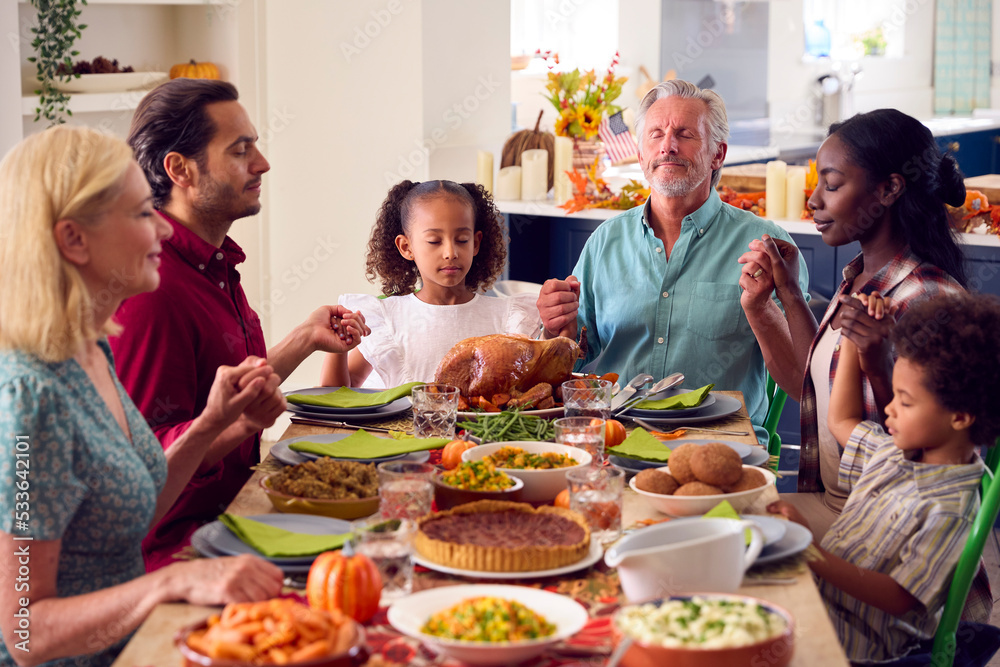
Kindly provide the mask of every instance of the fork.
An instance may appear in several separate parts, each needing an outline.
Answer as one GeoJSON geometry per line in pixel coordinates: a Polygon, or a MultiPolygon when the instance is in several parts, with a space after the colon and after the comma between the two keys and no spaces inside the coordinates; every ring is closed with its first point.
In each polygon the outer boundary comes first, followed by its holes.
{"type": "MultiPolygon", "coordinates": [[[[750,432],[742,431],[735,431],[719,429],[714,429],[689,426],[682,426],[666,432],[672,434],[682,430],[685,431],[691,430],[709,432],[725,435],[740,436],[747,436],[750,432]]],[[[659,428],[639,418],[631,418],[635,423],[650,431],[655,431],[662,432],[659,428]]]]}

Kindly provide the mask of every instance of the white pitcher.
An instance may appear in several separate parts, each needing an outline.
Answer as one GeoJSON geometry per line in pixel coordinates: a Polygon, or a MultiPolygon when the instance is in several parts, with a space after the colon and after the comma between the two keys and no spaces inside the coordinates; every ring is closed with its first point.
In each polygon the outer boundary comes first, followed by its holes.
{"type": "Polygon", "coordinates": [[[705,518],[700,520],[664,523],[641,529],[621,539],[606,552],[605,561],[608,566],[617,568],[624,593],[630,603],[638,603],[684,593],[731,593],[739,588],[745,571],[755,560],[763,547],[764,539],[759,527],[751,521],[720,518],[705,518]],[[745,545],[745,529],[751,532],[750,545],[745,545]]]}

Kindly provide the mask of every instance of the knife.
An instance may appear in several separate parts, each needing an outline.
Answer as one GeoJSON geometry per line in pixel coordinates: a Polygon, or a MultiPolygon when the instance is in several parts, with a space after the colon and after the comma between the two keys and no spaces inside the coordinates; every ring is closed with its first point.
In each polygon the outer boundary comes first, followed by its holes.
{"type": "Polygon", "coordinates": [[[394,432],[392,430],[378,427],[363,425],[353,425],[341,421],[325,420],[317,418],[309,418],[291,417],[291,422],[295,424],[322,426],[350,429],[363,429],[367,431],[372,431],[388,433],[394,432]]]}
{"type": "Polygon", "coordinates": [[[636,388],[630,385],[626,385],[621,391],[612,398],[610,406],[610,411],[613,412],[617,410],[622,405],[637,391],[636,388]]]}

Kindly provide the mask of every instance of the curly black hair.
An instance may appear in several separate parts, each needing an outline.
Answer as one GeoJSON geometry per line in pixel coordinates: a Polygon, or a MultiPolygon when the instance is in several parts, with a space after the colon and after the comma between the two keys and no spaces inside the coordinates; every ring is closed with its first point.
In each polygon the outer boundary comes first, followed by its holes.
{"type": "Polygon", "coordinates": [[[1000,299],[992,295],[963,293],[952,295],[943,295],[919,301],[911,306],[892,331],[891,339],[900,356],[924,368],[927,387],[947,410],[968,412],[976,418],[970,429],[970,439],[977,445],[992,445],[1000,432],[1000,412],[997,408],[997,397],[1000,393],[1000,299]]]}
{"type": "Polygon", "coordinates": [[[366,278],[373,283],[379,278],[383,295],[407,295],[413,292],[419,277],[416,263],[401,256],[395,244],[396,237],[409,231],[412,209],[418,202],[435,197],[451,197],[469,205],[474,212],[474,230],[482,233],[479,250],[466,276],[465,286],[475,292],[488,290],[501,274],[506,260],[507,245],[501,216],[488,192],[480,185],[472,183],[459,184],[452,181],[439,180],[422,182],[402,181],[391,188],[379,211],[369,240],[366,264],[366,278]]]}

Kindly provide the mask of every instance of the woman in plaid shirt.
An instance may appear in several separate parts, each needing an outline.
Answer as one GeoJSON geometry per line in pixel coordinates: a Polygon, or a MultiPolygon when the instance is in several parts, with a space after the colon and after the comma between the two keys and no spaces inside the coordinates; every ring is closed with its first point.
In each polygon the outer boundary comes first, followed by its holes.
{"type": "Polygon", "coordinates": [[[808,517],[816,538],[820,539],[843,508],[849,491],[837,481],[843,451],[827,427],[827,409],[842,336],[857,345],[864,378],[864,419],[883,422],[883,409],[892,401],[891,378],[895,355],[887,339],[891,322],[870,317],[855,299],[840,300],[841,295],[878,293],[891,298],[901,316],[915,300],[936,294],[962,292],[966,284],[961,250],[957,247],[944,204],[962,205],[966,190],[954,159],[941,153],[928,129],[916,119],[893,109],[880,109],[832,125],[817,155],[818,185],[807,202],[824,242],[833,247],[860,241],[861,251],[843,270],[844,279],[818,327],[800,292],[796,293],[797,249],[791,244],[766,238],[754,242],[740,261],[745,264],[741,279],[743,307],[754,330],[764,330],[764,324],[784,320],[786,336],[758,336],[769,372],[789,395],[801,403],[802,434],[798,492],[787,499],[808,517]],[[785,314],[770,297],[775,291],[785,314]]]}

